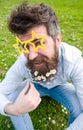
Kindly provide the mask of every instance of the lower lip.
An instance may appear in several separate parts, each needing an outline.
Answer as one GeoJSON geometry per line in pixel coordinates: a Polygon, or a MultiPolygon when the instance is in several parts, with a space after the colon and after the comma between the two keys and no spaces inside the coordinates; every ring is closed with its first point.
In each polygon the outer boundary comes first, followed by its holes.
{"type": "Polygon", "coordinates": [[[43,65],[43,63],[38,63],[40,64],[35,64],[36,67],[39,67],[43,65]]]}

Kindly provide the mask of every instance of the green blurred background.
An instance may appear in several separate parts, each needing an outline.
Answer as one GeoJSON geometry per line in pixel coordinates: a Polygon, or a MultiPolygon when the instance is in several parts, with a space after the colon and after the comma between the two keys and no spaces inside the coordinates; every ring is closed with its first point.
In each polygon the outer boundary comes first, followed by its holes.
{"type": "MultiPolygon", "coordinates": [[[[77,47],[83,52],[83,0],[40,0],[42,1],[36,0],[29,0],[29,3],[38,3],[42,2],[46,3],[52,7],[56,13],[59,19],[59,23],[61,28],[62,36],[63,36],[62,41],[66,42],[77,47]]],[[[15,61],[18,55],[12,46],[15,42],[15,36],[10,33],[7,27],[7,19],[12,9],[17,6],[24,1],[22,0],[0,0],[0,82],[2,81],[5,76],[6,73],[10,67],[15,61]]],[[[67,128],[67,123],[69,115],[68,111],[61,105],[52,99],[48,97],[43,97],[42,100],[42,102],[37,109],[32,112],[30,112],[31,118],[33,122],[34,128],[36,130],[65,130],[66,126],[67,128]]],[[[4,116],[0,115],[0,130],[14,130],[13,126],[9,118],[4,116]]]]}

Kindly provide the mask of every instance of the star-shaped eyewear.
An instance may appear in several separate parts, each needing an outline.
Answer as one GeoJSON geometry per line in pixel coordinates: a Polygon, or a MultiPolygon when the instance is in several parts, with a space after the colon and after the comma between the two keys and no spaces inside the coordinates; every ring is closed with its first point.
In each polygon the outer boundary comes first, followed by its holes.
{"type": "Polygon", "coordinates": [[[13,45],[14,48],[17,49],[17,50],[19,54],[25,53],[29,54],[29,46],[32,46],[33,47],[33,51],[36,52],[40,49],[45,50],[46,50],[46,46],[44,44],[45,40],[45,36],[37,36],[37,35],[33,30],[32,32],[32,38],[28,40],[22,41],[16,36],[16,44],[13,45]]]}

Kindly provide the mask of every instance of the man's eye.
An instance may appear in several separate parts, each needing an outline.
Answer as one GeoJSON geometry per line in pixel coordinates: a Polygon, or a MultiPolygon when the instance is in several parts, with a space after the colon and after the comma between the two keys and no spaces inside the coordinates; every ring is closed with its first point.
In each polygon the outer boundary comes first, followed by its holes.
{"type": "Polygon", "coordinates": [[[26,48],[29,49],[29,45],[27,43],[26,48]]]}
{"type": "Polygon", "coordinates": [[[41,45],[40,41],[36,41],[35,44],[35,46],[37,46],[41,45]]]}
{"type": "Polygon", "coordinates": [[[27,44],[28,45],[19,43],[20,50],[21,49],[25,49],[23,50],[28,49],[29,49],[29,45],[27,44]]]}

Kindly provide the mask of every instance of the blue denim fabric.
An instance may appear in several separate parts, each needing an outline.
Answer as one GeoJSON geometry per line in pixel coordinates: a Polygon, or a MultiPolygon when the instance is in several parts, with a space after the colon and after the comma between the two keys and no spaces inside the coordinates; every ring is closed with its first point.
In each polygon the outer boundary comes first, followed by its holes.
{"type": "MultiPolygon", "coordinates": [[[[39,92],[41,97],[43,96],[47,96],[52,97],[52,98],[60,103],[68,109],[70,113],[70,118],[68,122],[68,126],[72,123],[81,112],[81,107],[77,96],[74,88],[72,84],[70,83],[65,83],[67,84],[57,86],[51,89],[44,88],[44,87],[38,84],[34,83],[34,84],[36,88],[39,92]]],[[[34,130],[34,128],[33,128],[31,120],[28,114],[24,114],[20,116],[11,116],[11,119],[14,125],[15,129],[16,130],[34,130]]],[[[15,101],[15,100],[20,92],[24,87],[26,84],[26,82],[24,82],[21,87],[17,89],[14,93],[8,96],[8,97],[11,101],[15,101]]]]}

